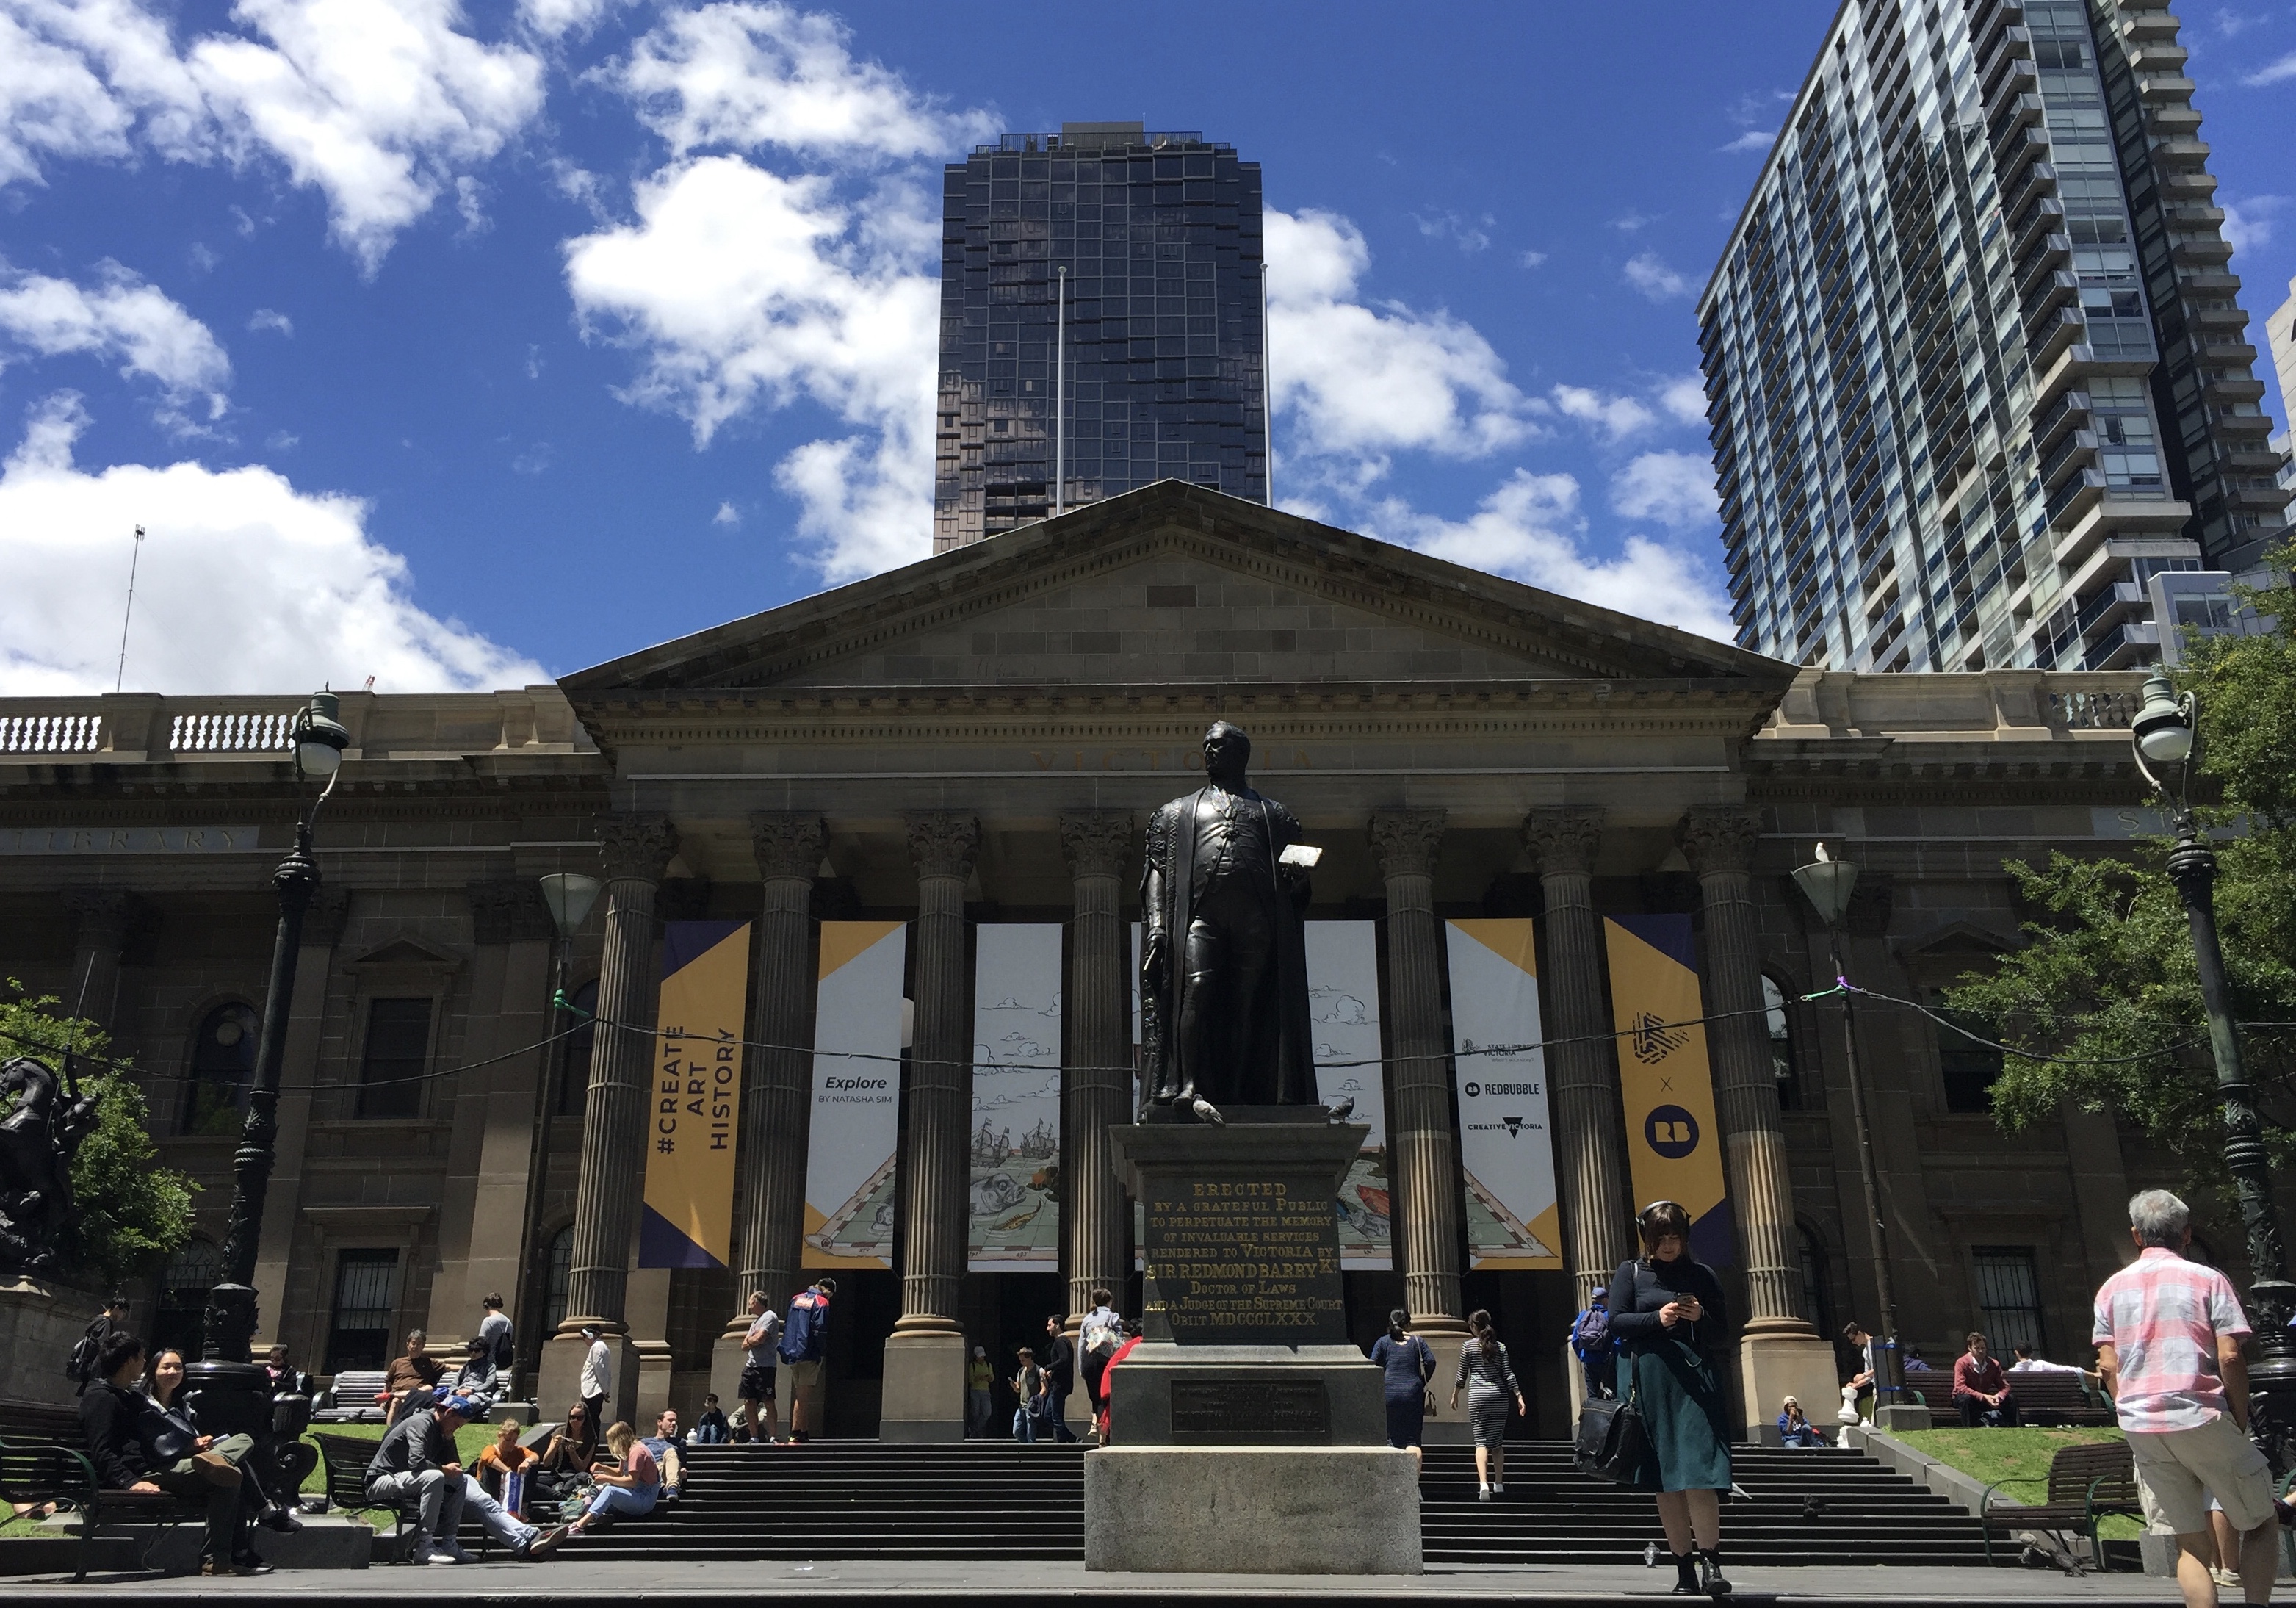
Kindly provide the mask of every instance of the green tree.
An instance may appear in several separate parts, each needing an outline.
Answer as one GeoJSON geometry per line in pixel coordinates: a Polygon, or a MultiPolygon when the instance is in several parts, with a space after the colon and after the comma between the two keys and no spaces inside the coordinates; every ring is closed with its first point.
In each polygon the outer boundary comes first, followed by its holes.
{"type": "MultiPolygon", "coordinates": [[[[1989,1026],[1992,1037],[2027,1053],[2007,1056],[1994,1094],[1997,1121],[2011,1132],[2052,1118],[2064,1106],[2113,1112],[2178,1158],[2186,1188],[2221,1199],[2229,1181],[2222,1161],[2223,1127],[2186,916],[2165,871],[2171,839],[2145,840],[2124,859],[2053,855],[2044,867],[2009,864],[2030,913],[2026,944],[1987,975],[1970,974],[1948,994],[1949,1005],[1989,1026]]],[[[2198,695],[2201,730],[2194,794],[2203,825],[2235,827],[2238,835],[2213,840],[2219,865],[2214,901],[2230,997],[2266,1138],[2277,1169],[2296,1158],[2296,598],[2284,580],[2291,550],[2275,556],[2284,584],[2245,595],[2277,628],[2267,635],[2201,639],[2174,682],[2198,695]]]]}
{"type": "MultiPolygon", "coordinates": [[[[186,1242],[193,1227],[193,1180],[161,1165],[147,1128],[148,1103],[125,1062],[79,1077],[82,1092],[94,1100],[97,1122],[80,1144],[72,1162],[72,1186],[80,1218],[63,1250],[64,1273],[76,1281],[101,1288],[148,1270],[186,1242]]],[[[67,1016],[53,996],[33,996],[12,978],[9,997],[0,997],[0,1061],[29,1054],[60,1069],[67,1047],[97,1059],[109,1056],[109,1038],[96,1023],[67,1016]]]]}

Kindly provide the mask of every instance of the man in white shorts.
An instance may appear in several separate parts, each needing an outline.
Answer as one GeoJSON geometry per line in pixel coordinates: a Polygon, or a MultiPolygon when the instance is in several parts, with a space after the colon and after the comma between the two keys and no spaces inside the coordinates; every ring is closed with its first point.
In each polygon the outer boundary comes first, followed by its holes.
{"type": "Polygon", "coordinates": [[[2181,1255],[2190,1240],[2189,1209],[2168,1190],[2148,1190],[2133,1197],[2128,1209],[2139,1259],[2106,1281],[2096,1296],[2093,1338],[2131,1451],[2145,1517],[2152,1533],[2174,1533],[2178,1544],[2177,1580],[2188,1608],[2212,1608],[2218,1595],[2210,1563],[2218,1555],[2208,1512],[2211,1493],[2240,1538],[2239,1572],[2247,1603],[2268,1604],[2277,1563],[2274,1497],[2269,1464],[2248,1436],[2248,1377],[2241,1346],[2252,1332],[2226,1276],[2181,1255]]]}

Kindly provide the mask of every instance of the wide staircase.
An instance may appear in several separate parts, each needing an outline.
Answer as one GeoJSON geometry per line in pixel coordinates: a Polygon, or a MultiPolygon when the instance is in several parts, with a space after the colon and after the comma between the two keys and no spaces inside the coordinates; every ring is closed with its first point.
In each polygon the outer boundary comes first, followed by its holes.
{"type": "MultiPolygon", "coordinates": [[[[701,1447],[692,1452],[684,1499],[578,1542],[570,1556],[668,1559],[1081,1560],[1085,1452],[1078,1448],[990,1441],[927,1446],[843,1440],[796,1447],[701,1447]]],[[[1854,1452],[1739,1447],[1734,1465],[1743,1497],[1725,1507],[1726,1542],[1731,1557],[1767,1564],[1972,1564],[1986,1561],[1977,1521],[1873,1459],[1854,1452]]],[[[1472,1449],[1430,1448],[1423,1483],[1425,1556],[1430,1564],[1636,1563],[1659,1533],[1650,1497],[1575,1474],[1563,1442],[1511,1443],[1506,1491],[1488,1504],[1477,1502],[1472,1449]]]]}

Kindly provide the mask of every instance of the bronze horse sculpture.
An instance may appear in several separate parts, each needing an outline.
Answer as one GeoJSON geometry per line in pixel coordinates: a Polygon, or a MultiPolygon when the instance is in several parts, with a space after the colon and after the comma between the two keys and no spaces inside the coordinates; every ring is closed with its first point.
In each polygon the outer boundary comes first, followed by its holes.
{"type": "Polygon", "coordinates": [[[54,1268],[67,1232],[78,1217],[69,1175],[74,1154],[95,1122],[94,1102],[82,1093],[67,1056],[63,1078],[40,1059],[19,1056],[0,1066],[0,1105],[13,1102],[0,1120],[0,1274],[45,1273],[54,1268]]]}

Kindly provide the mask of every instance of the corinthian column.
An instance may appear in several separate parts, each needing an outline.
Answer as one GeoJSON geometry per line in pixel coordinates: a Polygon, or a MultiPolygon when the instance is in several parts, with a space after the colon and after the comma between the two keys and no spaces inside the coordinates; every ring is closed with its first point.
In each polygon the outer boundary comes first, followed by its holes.
{"type": "Polygon", "coordinates": [[[586,1324],[599,1326],[615,1354],[616,1378],[610,1390],[609,1414],[628,1412],[637,1390],[636,1360],[625,1325],[625,1302],[645,1168],[644,1133],[657,992],[654,963],[655,896],[676,846],[676,834],[667,815],[617,813],[599,816],[598,828],[607,885],[603,953],[597,995],[598,1022],[586,1089],[583,1139],[571,1243],[568,1313],[544,1357],[544,1399],[573,1399],[586,1345],[578,1332],[586,1324]]]}
{"type": "Polygon", "coordinates": [[[1121,1292],[1129,1271],[1122,1180],[1109,1146],[1109,1129],[1128,1120],[1132,1106],[1128,948],[1120,916],[1120,888],[1134,840],[1134,824],[1128,814],[1083,813],[1061,817],[1061,841],[1072,876],[1074,917],[1070,938],[1070,972],[1066,998],[1071,1061],[1063,1087],[1067,1196],[1063,1226],[1069,1310],[1073,1319],[1089,1309],[1095,1286],[1121,1292]]]}
{"type": "Polygon", "coordinates": [[[1397,1257],[1414,1329],[1437,1341],[1466,1334],[1461,1314],[1458,1251],[1463,1202],[1441,1009],[1438,926],[1432,908],[1431,877],[1447,818],[1442,809],[1389,809],[1374,812],[1367,832],[1382,874],[1386,897],[1387,1020],[1394,1054],[1388,1080],[1393,1124],[1389,1145],[1398,1209],[1394,1215],[1397,1257]]]}
{"type": "Polygon", "coordinates": [[[1833,1351],[1801,1313],[1801,1282],[1790,1167],[1766,1026],[1760,964],[1761,942],[1750,874],[1761,828],[1759,816],[1737,809],[1701,809],[1684,816],[1676,836],[1702,886],[1705,1001],[1719,1117],[1726,1142],[1727,1182],[1745,1269],[1748,1312],[1740,1358],[1750,1434],[1775,1430],[1767,1405],[1788,1394],[1824,1399],[1834,1381],[1833,1351]]]}
{"type": "Polygon", "coordinates": [[[67,889],[62,895],[73,946],[72,978],[63,1004],[73,1016],[94,1021],[107,1030],[114,1030],[121,956],[140,903],[127,890],[104,887],[67,889]]]}
{"type": "Polygon", "coordinates": [[[712,1385],[722,1400],[733,1401],[744,1357],[739,1343],[750,1321],[743,1306],[750,1291],[763,1292],[775,1311],[799,1289],[805,1173],[808,1153],[811,1059],[802,1048],[816,976],[811,896],[826,836],[821,817],[800,813],[758,813],[750,816],[753,846],[763,887],[758,932],[757,993],[750,1033],[757,1046],[746,1057],[736,1192],[738,1276],[734,1311],[713,1356],[712,1385]]]}
{"type": "Polygon", "coordinates": [[[1554,1013],[1546,1036],[1555,1040],[1546,1056],[1571,1272],[1581,1305],[1635,1250],[1620,1099],[1603,988],[1603,952],[1600,923],[1591,903],[1591,871],[1601,836],[1602,813],[1591,810],[1534,811],[1524,819],[1521,836],[1540,873],[1544,904],[1538,955],[1554,1013]]]}
{"type": "Polygon", "coordinates": [[[908,1081],[906,1142],[903,1160],[907,1218],[904,1226],[903,1312],[887,1342],[881,1438],[899,1440],[960,1440],[964,1418],[964,1341],[956,1308],[967,1257],[971,1048],[967,1022],[964,897],[978,846],[979,825],[970,814],[932,813],[910,817],[907,836],[919,882],[914,980],[914,1033],[908,1081]]]}

